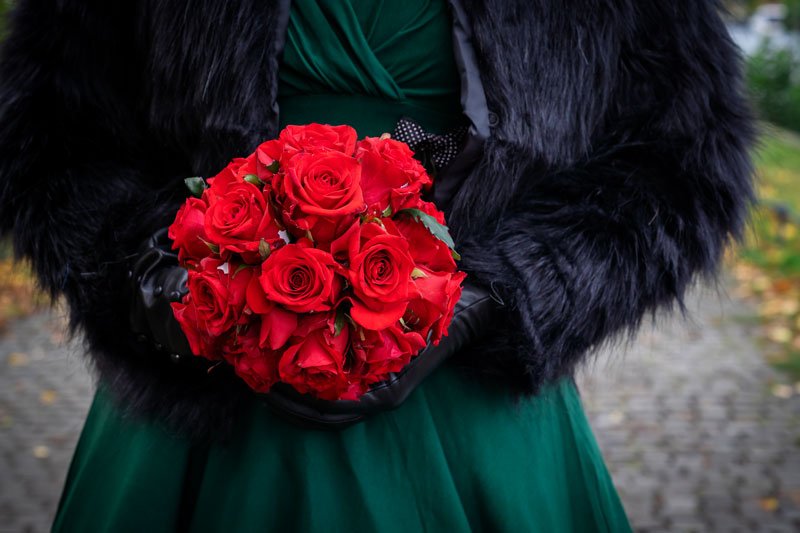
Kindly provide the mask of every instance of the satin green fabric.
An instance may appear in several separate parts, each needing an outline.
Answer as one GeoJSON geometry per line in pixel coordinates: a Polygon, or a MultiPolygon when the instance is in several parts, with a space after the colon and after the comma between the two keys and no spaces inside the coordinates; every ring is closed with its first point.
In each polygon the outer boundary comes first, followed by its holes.
{"type": "Polygon", "coordinates": [[[446,0],[319,0],[315,1],[301,0],[293,3],[280,75],[279,98],[281,126],[324,121],[333,124],[349,124],[357,130],[360,137],[390,132],[399,118],[406,115],[422,123],[429,131],[441,133],[458,123],[461,111],[459,77],[452,51],[451,26],[446,0]]]}
{"type": "MultiPolygon", "coordinates": [[[[96,396],[70,468],[53,531],[165,532],[169,531],[388,532],[446,531],[623,532],[630,528],[583,411],[577,390],[570,379],[551,385],[535,398],[516,399],[499,384],[490,384],[445,365],[425,381],[398,410],[380,414],[340,432],[301,429],[275,416],[254,398],[228,443],[202,446],[168,432],[156,422],[126,418],[101,387],[96,396]]],[[[391,130],[394,120],[409,109],[423,110],[436,98],[448,95],[457,102],[458,81],[450,52],[450,24],[444,1],[294,0],[280,88],[283,123],[325,122],[357,124],[360,136],[391,130]],[[358,114],[364,94],[385,111],[358,114]],[[338,105],[303,107],[304,89],[316,104],[329,98],[338,105]]],[[[461,120],[457,108],[439,107],[442,128],[461,120]]],[[[424,113],[416,117],[427,126],[424,113]]]]}

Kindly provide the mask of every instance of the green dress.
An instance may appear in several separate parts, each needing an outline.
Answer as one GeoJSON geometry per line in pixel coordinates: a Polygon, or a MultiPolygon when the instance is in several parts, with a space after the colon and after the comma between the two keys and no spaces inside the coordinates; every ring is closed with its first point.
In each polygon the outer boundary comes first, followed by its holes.
{"type": "MultiPolygon", "coordinates": [[[[203,447],[171,434],[155,422],[125,418],[101,387],[90,411],[70,469],[54,525],[54,531],[237,531],[321,532],[512,531],[629,531],[629,525],[583,412],[576,388],[569,379],[549,387],[536,397],[517,402],[503,387],[473,380],[446,364],[426,380],[399,409],[381,414],[337,433],[302,429],[279,419],[256,399],[228,444],[203,447]]],[[[391,131],[398,118],[407,114],[432,131],[443,131],[460,120],[458,77],[451,52],[450,21],[445,0],[294,0],[278,93],[283,125],[320,122],[352,124],[361,136],[391,131]]]]}

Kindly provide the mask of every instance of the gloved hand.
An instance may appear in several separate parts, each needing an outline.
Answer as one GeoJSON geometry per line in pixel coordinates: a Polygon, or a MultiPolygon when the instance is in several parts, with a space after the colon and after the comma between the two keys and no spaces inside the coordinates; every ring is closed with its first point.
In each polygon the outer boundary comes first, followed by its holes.
{"type": "MultiPolygon", "coordinates": [[[[357,401],[341,400],[336,401],[322,400],[298,392],[288,384],[276,383],[268,393],[259,395],[276,414],[304,427],[324,429],[342,429],[373,414],[399,407],[424,379],[443,363],[450,356],[489,333],[500,306],[488,291],[467,281],[457,302],[447,336],[442,337],[438,345],[429,345],[400,372],[391,374],[389,379],[376,385],[357,401]]],[[[193,356],[187,340],[171,309],[170,303],[181,300],[188,290],[187,286],[188,272],[178,264],[177,254],[172,251],[166,228],[157,232],[143,244],[130,273],[133,291],[133,299],[130,318],[133,331],[139,335],[141,340],[152,342],[157,350],[176,362],[208,366],[208,359],[193,356]]]]}
{"type": "Polygon", "coordinates": [[[188,291],[187,285],[188,271],[179,265],[177,253],[171,251],[171,242],[167,235],[167,228],[155,232],[141,247],[137,258],[130,271],[132,287],[132,303],[130,316],[131,328],[142,342],[152,342],[156,350],[166,352],[176,363],[180,360],[202,359],[193,357],[187,340],[179,324],[175,318],[170,303],[180,301],[188,291]]]}
{"type": "Polygon", "coordinates": [[[466,282],[461,297],[455,306],[453,319],[448,329],[448,335],[443,337],[437,346],[430,344],[401,371],[390,375],[389,379],[376,385],[356,401],[342,400],[334,401],[322,400],[298,392],[288,384],[278,383],[263,397],[275,413],[303,426],[322,429],[341,429],[359,421],[370,415],[399,407],[424,379],[443,363],[446,359],[466,346],[477,341],[490,332],[493,323],[500,314],[498,310],[499,304],[486,289],[466,282]]]}

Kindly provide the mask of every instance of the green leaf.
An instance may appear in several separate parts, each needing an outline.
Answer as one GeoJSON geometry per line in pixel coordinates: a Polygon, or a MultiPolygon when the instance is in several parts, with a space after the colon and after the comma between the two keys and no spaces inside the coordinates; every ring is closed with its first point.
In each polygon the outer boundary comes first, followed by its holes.
{"type": "Polygon", "coordinates": [[[392,213],[392,209],[391,206],[388,206],[382,213],[382,217],[389,218],[387,217],[391,217],[392,213]]]}
{"type": "Polygon", "coordinates": [[[412,271],[411,273],[411,277],[412,279],[423,278],[428,277],[428,276],[425,272],[420,269],[415,267],[412,271]]]}
{"type": "Polygon", "coordinates": [[[407,214],[427,228],[433,236],[445,243],[451,250],[455,248],[455,243],[449,233],[448,227],[441,224],[432,216],[416,208],[408,208],[398,211],[397,215],[403,214],[407,214]]]}
{"type": "Polygon", "coordinates": [[[262,238],[260,241],[258,248],[259,253],[262,259],[265,260],[269,257],[271,253],[271,249],[269,243],[262,238]]]}
{"type": "Polygon", "coordinates": [[[249,265],[245,264],[239,264],[234,272],[234,276],[243,270],[250,267],[249,265]]]}
{"type": "Polygon", "coordinates": [[[274,174],[278,172],[280,168],[280,164],[279,161],[275,160],[273,162],[268,165],[266,165],[266,169],[274,174]]]}
{"type": "Polygon", "coordinates": [[[198,198],[202,196],[204,190],[208,187],[205,181],[202,177],[191,177],[184,180],[187,187],[192,194],[193,195],[198,198]]]}
{"type": "Polygon", "coordinates": [[[208,247],[214,254],[218,254],[220,250],[220,249],[218,245],[205,240],[201,238],[200,239],[201,241],[208,246],[208,247]]]}
{"type": "Polygon", "coordinates": [[[347,320],[347,316],[344,310],[340,307],[337,311],[334,326],[334,336],[338,336],[344,328],[346,324],[347,320]]]}
{"type": "Polygon", "coordinates": [[[243,177],[244,181],[250,183],[259,187],[263,187],[264,183],[259,179],[257,175],[253,174],[249,174],[243,177]]]}
{"type": "Polygon", "coordinates": [[[451,248],[451,254],[454,260],[459,261],[462,259],[459,253],[455,251],[455,250],[451,248]]]}

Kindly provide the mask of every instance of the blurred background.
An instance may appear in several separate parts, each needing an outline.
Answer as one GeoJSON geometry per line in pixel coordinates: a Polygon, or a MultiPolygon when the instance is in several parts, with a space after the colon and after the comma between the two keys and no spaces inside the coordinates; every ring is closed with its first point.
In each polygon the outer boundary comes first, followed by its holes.
{"type": "MultiPolygon", "coordinates": [[[[688,317],[664,316],[645,325],[634,343],[605,348],[579,378],[588,416],[636,531],[800,531],[800,0],[777,2],[728,0],[726,17],[732,37],[745,53],[748,90],[762,123],[762,137],[754,155],[758,165],[759,197],[745,243],[729,252],[720,281],[713,286],[697,286],[688,301],[688,317]]],[[[94,389],[81,353],[79,340],[67,338],[63,309],[52,307],[37,293],[26,265],[13,263],[10,241],[0,241],[0,473],[0,531],[47,531],[57,504],[59,493],[94,389]]],[[[4,37],[11,0],[0,0],[0,41],[4,37]]]]}

